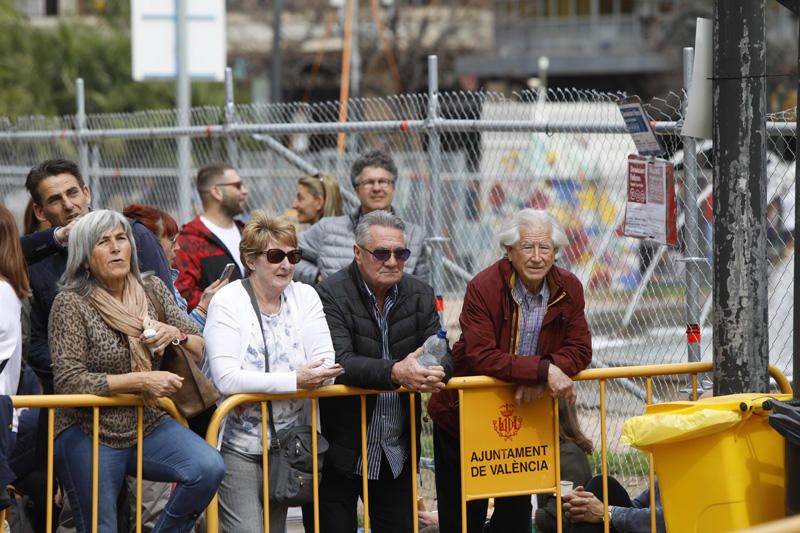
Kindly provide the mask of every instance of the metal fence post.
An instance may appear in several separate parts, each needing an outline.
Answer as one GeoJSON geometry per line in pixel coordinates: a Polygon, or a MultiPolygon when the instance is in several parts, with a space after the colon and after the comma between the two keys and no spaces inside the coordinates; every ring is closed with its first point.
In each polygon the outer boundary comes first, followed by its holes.
{"type": "Polygon", "coordinates": [[[240,165],[238,147],[238,139],[236,134],[232,131],[231,126],[238,122],[238,117],[236,112],[234,94],[234,87],[232,69],[226,66],[225,73],[225,93],[226,101],[224,111],[224,127],[228,162],[238,169],[240,165]]]}
{"type": "Polygon", "coordinates": [[[438,83],[438,57],[434,55],[428,55],[428,109],[427,134],[429,139],[428,148],[428,155],[430,170],[430,209],[429,226],[426,230],[429,237],[431,256],[431,280],[437,299],[443,294],[441,233],[441,177],[440,173],[441,163],[441,155],[440,136],[436,125],[439,118],[438,83]]]}
{"type": "MultiPolygon", "coordinates": [[[[188,42],[187,21],[188,11],[187,0],[175,0],[176,12],[176,71],[177,76],[176,91],[177,116],[179,128],[186,128],[190,125],[191,85],[188,69],[188,42]]],[[[192,179],[190,174],[191,162],[191,139],[187,136],[180,136],[177,140],[177,151],[179,175],[178,180],[178,192],[179,224],[187,223],[191,218],[192,179]]]]}
{"type": "MultiPolygon", "coordinates": [[[[684,204],[685,222],[684,226],[685,246],[684,252],[686,288],[687,353],[689,363],[701,361],[701,349],[699,331],[701,327],[700,318],[701,312],[699,299],[700,291],[699,283],[701,274],[700,263],[705,261],[700,246],[700,238],[702,233],[699,223],[697,200],[699,191],[698,184],[698,170],[696,141],[693,137],[683,136],[682,140],[684,152],[684,204]]],[[[691,83],[694,55],[694,47],[684,47],[683,52],[683,78],[685,95],[688,95],[691,83]]],[[[683,107],[683,114],[685,118],[688,107],[688,101],[684,96],[683,107]]]]}
{"type": "Polygon", "coordinates": [[[83,175],[85,182],[89,185],[90,190],[94,190],[94,183],[92,183],[92,177],[89,170],[88,145],[83,136],[86,126],[85,91],[83,78],[76,78],[76,119],[75,126],[79,168],[83,175]]]}

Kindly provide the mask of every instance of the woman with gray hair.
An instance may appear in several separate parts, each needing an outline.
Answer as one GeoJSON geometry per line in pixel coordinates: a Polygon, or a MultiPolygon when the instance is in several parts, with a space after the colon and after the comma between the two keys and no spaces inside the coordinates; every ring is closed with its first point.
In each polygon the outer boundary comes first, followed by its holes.
{"type": "MultiPolygon", "coordinates": [[[[224,474],[223,460],[215,450],[159,407],[155,399],[172,394],[181,387],[182,377],[160,370],[164,348],[170,343],[184,345],[188,353],[201,354],[203,342],[196,325],[177,307],[169,291],[157,277],[140,274],[131,227],[126,218],[115,211],[99,210],[86,215],[76,223],[70,234],[67,267],[59,283],[60,291],[51,309],[49,337],[56,393],[108,395],[123,393],[140,393],[145,401],[143,416],[143,477],[154,481],[175,482],[176,486],[153,532],[189,532],[199,514],[212,499],[224,474]]],[[[98,460],[99,464],[97,522],[99,532],[113,532],[117,529],[116,502],[126,475],[136,475],[137,407],[104,408],[100,415],[98,460]]],[[[56,411],[55,466],[75,513],[76,528],[79,532],[92,530],[92,465],[93,410],[89,408],[69,408],[56,411]]]]}

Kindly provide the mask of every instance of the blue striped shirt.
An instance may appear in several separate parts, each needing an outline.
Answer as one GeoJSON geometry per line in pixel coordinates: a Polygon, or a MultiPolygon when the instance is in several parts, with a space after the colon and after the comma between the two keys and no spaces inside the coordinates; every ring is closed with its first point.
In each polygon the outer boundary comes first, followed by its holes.
{"type": "MultiPolygon", "coordinates": [[[[382,393],[377,395],[376,404],[367,429],[368,480],[379,480],[381,457],[385,456],[395,478],[399,477],[408,454],[408,447],[405,439],[407,416],[401,405],[402,398],[400,393],[382,393]]],[[[384,303],[383,314],[379,311],[373,291],[364,283],[382,338],[382,359],[387,360],[392,360],[388,337],[388,318],[396,299],[398,290],[396,284],[388,293],[384,303]]],[[[358,459],[354,473],[358,475],[362,475],[362,457],[358,459]]]]}
{"type": "Polygon", "coordinates": [[[533,294],[525,285],[517,275],[513,291],[514,297],[520,307],[519,328],[519,337],[517,355],[537,355],[538,341],[550,294],[549,287],[545,279],[538,294],[533,294]]]}

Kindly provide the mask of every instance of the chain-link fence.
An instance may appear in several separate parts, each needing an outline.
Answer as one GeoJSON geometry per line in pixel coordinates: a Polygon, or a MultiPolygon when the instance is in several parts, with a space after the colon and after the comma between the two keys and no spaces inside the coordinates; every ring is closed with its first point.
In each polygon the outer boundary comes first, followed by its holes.
{"type": "MultiPolygon", "coordinates": [[[[573,90],[506,95],[488,92],[403,95],[349,101],[350,123],[338,124],[338,102],[235,106],[231,98],[225,107],[192,109],[190,127],[179,128],[175,110],[52,118],[35,117],[0,122],[0,198],[20,215],[28,199],[22,184],[29,168],[43,159],[62,156],[78,160],[91,189],[93,206],[119,209],[132,202],[158,205],[184,221],[198,203],[184,177],[211,160],[231,160],[249,187],[248,207],[289,214],[298,178],[312,171],[336,175],[351,210],[356,205],[348,170],[357,154],[370,147],[390,151],[399,169],[394,206],[402,217],[425,226],[439,268],[434,281],[445,300],[444,320],[453,342],[459,334],[458,315],[467,280],[503,255],[493,236],[503,220],[522,207],[546,208],[556,214],[566,230],[571,244],[559,254],[558,263],[578,275],[586,289],[586,309],[593,335],[593,366],[616,366],[687,361],[687,295],[697,300],[702,328],[701,359],[711,359],[711,325],[712,273],[707,260],[711,255],[711,143],[694,141],[697,165],[689,168],[680,132],[683,97],[675,93],[644,104],[675,168],[679,210],[679,247],[672,249],[620,235],[626,199],[627,155],[636,152],[616,105],[622,95],[573,90]],[[686,243],[695,237],[700,257],[695,256],[697,291],[686,293],[686,243]],[[177,135],[191,136],[191,167],[182,173],[177,156],[177,135]],[[696,209],[695,228],[682,224],[689,209],[696,209]],[[347,133],[344,153],[336,150],[339,133],[347,133]]],[[[773,201],[768,212],[770,266],[769,285],[770,360],[785,372],[791,372],[794,199],[794,111],[770,116],[766,187],[773,201]]],[[[609,387],[609,470],[628,482],[647,465],[639,455],[616,445],[623,420],[644,410],[644,383],[624,380],[609,387]]],[[[579,388],[579,407],[583,428],[599,444],[598,390],[583,383],[579,388]]],[[[653,392],[660,401],[686,397],[685,380],[656,380],[653,392]]],[[[432,446],[428,424],[422,450],[423,464],[431,464],[432,446]]],[[[426,495],[433,496],[433,480],[423,475],[426,495]]]]}

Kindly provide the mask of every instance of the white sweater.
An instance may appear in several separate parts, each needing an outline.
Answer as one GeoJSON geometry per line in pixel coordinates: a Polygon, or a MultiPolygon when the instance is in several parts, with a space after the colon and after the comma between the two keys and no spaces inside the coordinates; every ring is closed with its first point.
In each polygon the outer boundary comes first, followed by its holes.
{"type": "Polygon", "coordinates": [[[14,290],[8,282],[0,279],[0,306],[3,310],[0,314],[0,361],[9,360],[0,377],[0,395],[16,395],[21,366],[22,337],[21,330],[21,303],[14,290]]]}
{"type": "MultiPolygon", "coordinates": [[[[241,368],[253,329],[258,332],[259,322],[253,309],[248,295],[241,282],[237,280],[224,287],[214,296],[209,307],[206,325],[204,330],[206,361],[209,376],[223,396],[239,393],[296,393],[296,372],[255,372],[241,368]]],[[[291,310],[297,326],[302,333],[302,347],[307,361],[322,359],[324,367],[329,368],[334,364],[334,352],[328,326],[319,297],[313,287],[297,282],[291,282],[284,291],[285,303],[291,310]]]]}

